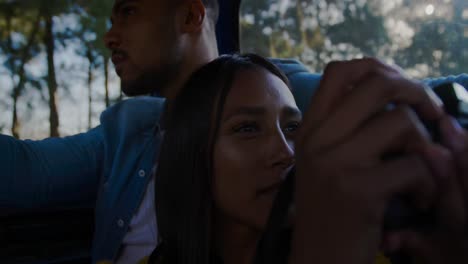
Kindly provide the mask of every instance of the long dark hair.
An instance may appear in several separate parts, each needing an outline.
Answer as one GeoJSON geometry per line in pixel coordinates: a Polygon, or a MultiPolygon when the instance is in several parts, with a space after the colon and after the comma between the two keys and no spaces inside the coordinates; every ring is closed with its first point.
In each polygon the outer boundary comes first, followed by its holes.
{"type": "Polygon", "coordinates": [[[213,242],[212,225],[213,221],[212,180],[212,171],[213,149],[215,143],[226,98],[237,73],[244,69],[262,68],[279,77],[289,86],[287,78],[277,67],[261,56],[250,54],[244,55],[224,55],[199,69],[193,74],[169,107],[165,127],[165,137],[161,147],[155,181],[155,201],[159,232],[162,242],[161,246],[156,249],[151,256],[150,263],[189,264],[204,264],[216,262],[213,242]]]}

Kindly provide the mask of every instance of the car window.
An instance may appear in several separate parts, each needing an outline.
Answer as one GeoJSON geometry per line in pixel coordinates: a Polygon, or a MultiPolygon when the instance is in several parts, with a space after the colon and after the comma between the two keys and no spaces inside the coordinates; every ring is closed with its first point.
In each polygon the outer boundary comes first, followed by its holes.
{"type": "Polygon", "coordinates": [[[100,113],[108,106],[123,99],[120,89],[120,83],[110,59],[110,52],[104,47],[103,36],[109,26],[109,15],[114,0],[53,1],[39,0],[0,0],[0,133],[11,135],[23,139],[40,139],[50,136],[65,136],[83,132],[99,124],[100,113]]]}
{"type": "MultiPolygon", "coordinates": [[[[109,15],[114,0],[90,1],[0,0],[0,133],[14,136],[23,139],[40,139],[50,136],[65,136],[83,132],[99,124],[100,114],[106,107],[124,99],[120,89],[120,82],[109,59],[110,54],[103,46],[103,36],[109,25],[109,15]],[[43,2],[47,3],[44,8],[39,8],[43,2]]],[[[468,0],[358,0],[243,0],[240,18],[242,52],[255,52],[265,56],[284,58],[296,58],[308,66],[312,72],[321,72],[327,62],[364,56],[376,56],[387,62],[399,64],[412,76],[418,78],[445,76],[468,71],[468,0]]]]}
{"type": "Polygon", "coordinates": [[[417,78],[436,77],[468,72],[468,0],[346,0],[342,1],[320,0],[244,0],[241,9],[241,50],[245,52],[254,52],[266,56],[298,59],[315,72],[321,72],[329,60],[342,60],[365,56],[375,56],[386,62],[400,65],[411,76],[417,78]]]}

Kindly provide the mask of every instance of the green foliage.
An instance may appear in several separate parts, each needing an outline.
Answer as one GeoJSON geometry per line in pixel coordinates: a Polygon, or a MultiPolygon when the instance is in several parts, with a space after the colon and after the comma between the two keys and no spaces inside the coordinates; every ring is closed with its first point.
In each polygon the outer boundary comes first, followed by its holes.
{"type": "MultiPolygon", "coordinates": [[[[313,71],[320,72],[329,61],[354,58],[365,55],[378,57],[386,61],[399,64],[411,74],[419,78],[468,72],[468,1],[464,0],[404,0],[243,0],[241,19],[241,49],[245,52],[253,52],[266,56],[299,59],[313,71]],[[430,4],[435,6],[434,14],[425,14],[425,8],[430,4]]],[[[119,100],[108,96],[109,74],[107,68],[111,54],[104,44],[103,38],[110,26],[109,17],[114,0],[0,0],[0,72],[11,78],[13,85],[8,91],[11,96],[7,105],[11,105],[12,99],[17,100],[28,91],[40,91],[42,101],[47,101],[47,73],[41,72],[42,76],[30,71],[31,64],[46,66],[45,53],[45,16],[53,16],[56,23],[53,34],[55,53],[62,54],[61,52],[72,47],[76,53],[91,63],[91,69],[87,64],[63,65],[56,65],[59,88],[70,98],[72,94],[76,97],[72,100],[85,101],[73,91],[64,91],[70,86],[74,86],[76,82],[84,84],[89,77],[87,73],[91,72],[98,81],[105,79],[106,91],[106,103],[112,103],[119,100]],[[60,24],[63,17],[71,18],[70,22],[60,24]]],[[[23,108],[34,107],[38,105],[19,100],[23,108]]],[[[0,121],[0,130],[5,131],[7,126],[0,121]]],[[[94,96],[100,92],[102,98],[102,90],[96,89],[94,96]]],[[[0,108],[7,109],[4,103],[0,108]]]]}
{"type": "Polygon", "coordinates": [[[12,78],[17,80],[14,88],[12,92],[13,96],[19,96],[24,88],[24,85],[30,80],[25,72],[24,66],[32,59],[39,54],[41,50],[40,44],[40,39],[43,33],[40,29],[40,23],[41,17],[40,8],[27,1],[8,1],[4,0],[0,2],[0,48],[5,58],[3,66],[8,70],[12,78]]]}
{"type": "Polygon", "coordinates": [[[409,67],[415,64],[425,64],[430,66],[430,75],[435,76],[444,76],[453,74],[466,73],[468,70],[468,53],[467,49],[468,43],[468,21],[456,23],[446,19],[438,19],[426,24],[422,24],[413,39],[413,43],[397,57],[397,62],[404,67],[409,67]]]}
{"type": "Polygon", "coordinates": [[[468,66],[468,52],[466,48],[468,44],[468,2],[464,0],[454,0],[450,2],[437,0],[431,2],[434,6],[434,14],[423,14],[429,2],[421,0],[402,1],[388,0],[362,0],[358,1],[348,0],[339,1],[325,0],[246,0],[243,5],[241,20],[241,47],[243,51],[260,53],[265,56],[297,58],[308,65],[314,71],[321,71],[330,60],[348,59],[365,55],[378,57],[386,61],[398,63],[404,68],[411,70],[423,64],[428,71],[409,71],[418,78],[467,72],[468,66]],[[385,4],[390,7],[384,8],[385,4]]]}
{"type": "Polygon", "coordinates": [[[327,30],[328,34],[327,35],[333,43],[348,43],[352,45],[367,54],[377,54],[379,49],[383,46],[390,42],[384,24],[384,18],[373,13],[368,4],[366,4],[360,8],[355,8],[354,4],[347,3],[345,8],[343,11],[344,21],[335,25],[330,26],[327,30]]]}

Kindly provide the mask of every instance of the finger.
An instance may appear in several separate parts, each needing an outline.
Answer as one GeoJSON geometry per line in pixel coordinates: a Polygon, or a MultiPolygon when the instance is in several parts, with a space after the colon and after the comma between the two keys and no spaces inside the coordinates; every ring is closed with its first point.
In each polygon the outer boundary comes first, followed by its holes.
{"type": "MultiPolygon", "coordinates": [[[[432,181],[438,184],[444,182],[448,175],[453,175],[453,163],[451,154],[443,147],[433,144],[428,133],[414,112],[408,107],[399,106],[392,110],[381,114],[371,120],[354,136],[352,141],[343,145],[341,153],[349,153],[347,157],[343,157],[343,160],[347,160],[354,163],[360,162],[363,167],[380,163],[382,157],[387,157],[386,161],[390,158],[398,158],[403,157],[408,154],[419,155],[418,163],[425,162],[423,166],[433,178],[432,181]],[[347,149],[355,150],[359,148],[359,152],[353,151],[344,151],[347,149]],[[393,157],[387,154],[396,153],[393,157]]],[[[426,199],[432,195],[432,189],[427,195],[424,190],[421,194],[413,195],[414,201],[416,206],[423,209],[427,208],[433,199],[426,199]]],[[[408,165],[409,169],[413,165],[408,165]]],[[[434,188],[429,185],[429,189],[434,188]]],[[[457,195],[452,192],[451,195],[457,195]]]]}
{"type": "Polygon", "coordinates": [[[466,233],[466,225],[467,221],[466,208],[463,195],[462,196],[461,190],[455,177],[451,177],[447,183],[442,186],[439,186],[440,190],[440,197],[436,203],[436,212],[437,222],[440,229],[450,233],[466,233]]]}
{"type": "MultiPolygon", "coordinates": [[[[449,116],[445,116],[440,123],[440,127],[442,138],[442,143],[446,146],[454,153],[454,157],[461,177],[460,180],[464,194],[468,194],[468,134],[458,123],[455,119],[449,116]]],[[[467,202],[468,205],[468,199],[467,202]]]]}
{"type": "Polygon", "coordinates": [[[427,144],[418,149],[418,153],[424,158],[436,177],[436,179],[441,186],[447,183],[447,181],[455,175],[455,165],[453,160],[453,156],[448,149],[436,143],[430,143],[432,144],[427,144]]]}
{"type": "MultiPolygon", "coordinates": [[[[380,164],[397,159],[404,159],[401,161],[408,161],[404,158],[409,154],[414,155],[417,164],[405,164],[400,168],[396,168],[390,165],[392,171],[386,171],[386,175],[381,177],[390,177],[389,181],[398,180],[392,173],[401,174],[400,170],[417,170],[419,166],[422,175],[428,175],[432,174],[427,161],[421,153],[421,149],[427,148],[427,145],[431,145],[430,136],[414,112],[408,107],[399,106],[393,110],[380,114],[374,118],[356,134],[346,148],[355,150],[359,148],[359,152],[353,151],[348,160],[361,162],[362,166],[372,166],[372,164],[380,164]],[[367,160],[367,164],[362,162],[367,160]]],[[[407,195],[412,197],[414,205],[418,208],[426,209],[433,200],[432,195],[434,186],[430,185],[426,188],[422,185],[423,189],[407,195]]],[[[391,188],[386,195],[385,199],[393,197],[397,194],[404,192],[410,192],[418,184],[412,183],[415,185],[404,189],[391,187],[398,183],[392,182],[387,188],[391,188]]],[[[377,180],[384,185],[379,176],[377,180]]],[[[418,173],[410,175],[415,177],[418,173]]],[[[397,184],[405,184],[405,182],[400,182],[397,184]]]]}
{"type": "Polygon", "coordinates": [[[408,155],[397,158],[382,163],[381,165],[370,171],[370,175],[372,175],[369,180],[373,186],[380,187],[375,190],[381,194],[381,197],[387,201],[396,195],[401,194],[407,194],[414,198],[417,203],[416,206],[422,209],[426,209],[434,202],[437,193],[436,182],[429,168],[424,160],[419,155],[408,155]]]}
{"type": "Polygon", "coordinates": [[[320,131],[316,133],[321,139],[322,144],[327,145],[333,145],[339,140],[354,133],[365,122],[386,108],[391,103],[401,103],[414,106],[416,110],[424,119],[431,120],[436,120],[442,115],[443,111],[441,107],[432,98],[426,91],[422,85],[404,78],[399,74],[385,72],[380,74],[375,74],[363,81],[354,89],[346,95],[340,105],[334,109],[320,127],[320,131]],[[330,131],[337,131],[340,133],[330,133],[330,131]]]}
{"type": "Polygon", "coordinates": [[[399,106],[392,110],[385,112],[374,117],[363,126],[351,137],[344,139],[348,142],[344,143],[345,148],[354,150],[349,160],[369,160],[374,163],[380,162],[383,156],[394,153],[403,154],[421,146],[418,145],[431,144],[429,134],[416,115],[409,107],[399,106]],[[354,151],[359,148],[359,151],[354,151]]]}
{"type": "Polygon", "coordinates": [[[452,153],[445,148],[439,145],[430,145],[424,152],[424,156],[431,169],[436,172],[437,178],[439,198],[437,199],[435,207],[436,211],[438,226],[446,231],[457,232],[464,232],[466,221],[466,207],[462,191],[459,180],[459,176],[456,170],[456,167],[452,153]]]}
{"type": "Polygon", "coordinates": [[[467,134],[458,124],[454,119],[446,115],[440,122],[440,127],[443,143],[453,152],[452,159],[455,165],[448,178],[446,184],[443,185],[444,189],[439,206],[440,210],[439,216],[440,220],[444,222],[445,226],[453,228],[462,231],[466,222],[467,224],[468,204],[468,151],[468,138],[467,134]]]}
{"type": "MultiPolygon", "coordinates": [[[[412,194],[413,202],[416,207],[424,210],[429,208],[434,202],[436,203],[437,215],[440,223],[454,230],[461,230],[465,222],[465,211],[463,199],[455,177],[455,168],[452,155],[447,149],[439,145],[435,144],[429,142],[416,148],[415,152],[411,152],[419,158],[423,160],[427,169],[429,169],[433,185],[428,185],[429,191],[425,190],[423,185],[421,190],[414,189],[412,194]]],[[[411,192],[410,188],[405,192],[411,192]]]]}
{"type": "Polygon", "coordinates": [[[308,130],[309,126],[315,126],[327,117],[332,110],[336,107],[337,103],[349,90],[354,85],[370,74],[375,72],[376,69],[383,68],[389,71],[393,71],[392,68],[373,58],[366,58],[347,61],[337,61],[329,63],[326,67],[320,84],[319,88],[312,99],[308,109],[305,113],[302,130],[308,130]]]}

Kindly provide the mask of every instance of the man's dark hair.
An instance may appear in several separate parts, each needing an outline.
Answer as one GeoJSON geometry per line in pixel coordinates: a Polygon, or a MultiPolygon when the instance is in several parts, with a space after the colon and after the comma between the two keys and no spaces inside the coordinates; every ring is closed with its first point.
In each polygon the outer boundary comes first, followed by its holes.
{"type": "Polygon", "coordinates": [[[218,0],[204,0],[202,1],[205,6],[205,7],[207,10],[208,17],[216,24],[217,21],[219,16],[219,5],[218,0]]]}
{"type": "Polygon", "coordinates": [[[217,137],[226,98],[237,75],[240,71],[258,68],[263,69],[275,75],[288,85],[288,80],[280,70],[270,62],[261,56],[251,55],[224,55],[201,68],[192,75],[172,104],[167,106],[170,111],[166,114],[165,133],[164,140],[161,147],[157,172],[155,176],[155,202],[159,232],[162,242],[151,256],[149,264],[208,264],[219,263],[215,251],[213,228],[214,205],[212,198],[213,157],[214,145],[217,137]]]}

